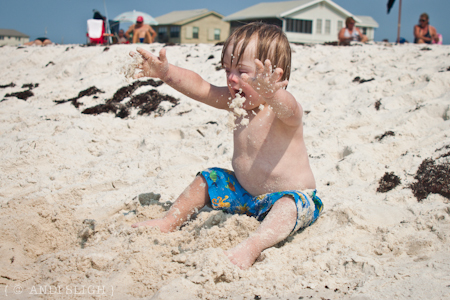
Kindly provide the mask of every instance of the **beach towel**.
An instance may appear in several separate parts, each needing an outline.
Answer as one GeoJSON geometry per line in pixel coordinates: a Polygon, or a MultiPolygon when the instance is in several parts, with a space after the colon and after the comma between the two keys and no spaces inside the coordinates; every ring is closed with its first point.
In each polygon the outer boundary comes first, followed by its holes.
{"type": "Polygon", "coordinates": [[[94,39],[98,39],[102,37],[103,35],[103,21],[101,20],[94,19],[90,19],[87,21],[88,33],[89,38],[94,39]]]}

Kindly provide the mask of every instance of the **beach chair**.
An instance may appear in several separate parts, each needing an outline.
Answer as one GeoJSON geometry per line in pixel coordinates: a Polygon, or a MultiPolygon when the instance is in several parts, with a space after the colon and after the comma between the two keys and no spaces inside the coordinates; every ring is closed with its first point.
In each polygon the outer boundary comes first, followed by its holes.
{"type": "Polygon", "coordinates": [[[104,20],[94,19],[90,19],[88,20],[87,21],[87,34],[88,44],[104,44],[107,42],[105,36],[104,37],[105,31],[104,20]]]}

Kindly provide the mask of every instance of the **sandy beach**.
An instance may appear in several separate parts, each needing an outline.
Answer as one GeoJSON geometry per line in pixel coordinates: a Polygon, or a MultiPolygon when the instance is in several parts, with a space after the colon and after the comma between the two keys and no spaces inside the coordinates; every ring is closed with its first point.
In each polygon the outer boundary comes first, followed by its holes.
{"type": "MultiPolygon", "coordinates": [[[[132,81],[125,78],[123,68],[133,62],[127,53],[136,46],[84,47],[77,45],[53,45],[45,47],[0,47],[0,299],[354,299],[450,299],[450,46],[373,44],[346,47],[294,45],[291,79],[288,88],[304,108],[305,139],[316,180],[318,193],[324,203],[324,213],[313,225],[264,252],[251,268],[242,271],[230,263],[223,253],[247,237],[259,224],[256,219],[243,215],[230,215],[217,211],[204,210],[178,231],[166,235],[153,228],[131,228],[132,223],[163,216],[168,207],[193,179],[197,172],[209,167],[231,168],[232,133],[227,126],[228,114],[196,102],[158,81],[132,81]]],[[[169,62],[193,70],[215,85],[225,85],[225,71],[220,69],[221,46],[199,45],[166,46],[169,62]]],[[[143,46],[157,54],[163,43],[143,46]]]]}

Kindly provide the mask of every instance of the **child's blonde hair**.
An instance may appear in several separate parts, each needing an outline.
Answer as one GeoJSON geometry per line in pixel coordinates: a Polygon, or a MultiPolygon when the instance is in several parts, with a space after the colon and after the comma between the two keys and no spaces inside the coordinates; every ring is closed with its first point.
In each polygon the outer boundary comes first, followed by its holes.
{"type": "Polygon", "coordinates": [[[281,28],[275,25],[267,24],[260,22],[252,22],[236,29],[226,41],[223,47],[221,61],[223,66],[225,51],[230,44],[233,43],[232,53],[237,59],[236,64],[238,64],[249,42],[255,37],[257,43],[256,52],[256,56],[263,64],[266,59],[270,60],[273,67],[279,67],[284,71],[281,80],[289,80],[290,76],[291,62],[291,48],[288,40],[281,28]]]}

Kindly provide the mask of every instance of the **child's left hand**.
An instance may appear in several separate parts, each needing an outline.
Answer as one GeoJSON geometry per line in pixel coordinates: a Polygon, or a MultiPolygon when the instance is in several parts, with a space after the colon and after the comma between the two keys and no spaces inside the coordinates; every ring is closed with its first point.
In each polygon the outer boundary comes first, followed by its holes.
{"type": "Polygon", "coordinates": [[[266,58],[264,65],[259,59],[255,59],[256,68],[256,72],[255,77],[251,77],[246,74],[241,75],[242,80],[251,86],[264,98],[272,98],[277,91],[287,86],[289,80],[279,81],[282,77],[283,71],[281,68],[276,68],[275,71],[272,71],[272,66],[270,60],[266,58]]]}

